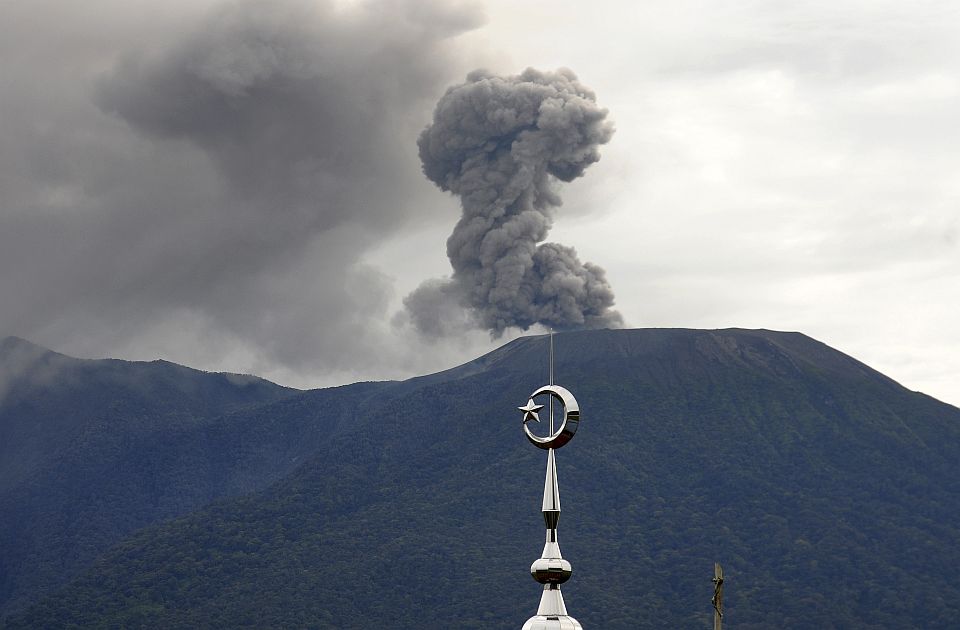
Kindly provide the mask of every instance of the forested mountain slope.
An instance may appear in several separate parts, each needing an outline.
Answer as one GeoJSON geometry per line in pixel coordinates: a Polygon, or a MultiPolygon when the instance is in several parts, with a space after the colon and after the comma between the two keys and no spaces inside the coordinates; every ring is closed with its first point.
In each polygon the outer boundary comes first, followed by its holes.
{"type": "MultiPolygon", "coordinates": [[[[658,330],[581,331],[557,335],[557,381],[576,394],[584,416],[577,437],[557,454],[563,507],[559,541],[575,572],[564,589],[570,612],[587,627],[608,629],[649,628],[709,628],[712,562],[722,562],[727,577],[726,622],[735,628],[948,628],[960,613],[960,410],[904,388],[861,363],[801,334],[737,330],[658,330]]],[[[277,431],[307,412],[339,420],[301,466],[263,490],[221,502],[167,523],[141,530],[110,550],[63,590],[9,621],[9,627],[106,626],[141,627],[297,627],[390,628],[437,627],[437,620],[460,620],[449,628],[518,627],[535,611],[540,592],[526,571],[542,547],[543,526],[539,511],[545,457],[523,438],[517,406],[547,378],[545,338],[522,338],[462,368],[402,383],[369,385],[377,390],[340,408],[320,390],[297,396],[300,407],[270,415],[277,431]]]]}
{"type": "Polygon", "coordinates": [[[367,384],[303,394],[251,376],[207,373],[160,361],[77,360],[11,337],[0,341],[0,616],[68,580],[112,544],[145,525],[188,513],[219,498],[240,495],[266,486],[293,470],[321,439],[332,421],[317,416],[315,398],[364,396],[367,384]],[[277,427],[275,419],[292,417],[298,420],[277,427]]]}

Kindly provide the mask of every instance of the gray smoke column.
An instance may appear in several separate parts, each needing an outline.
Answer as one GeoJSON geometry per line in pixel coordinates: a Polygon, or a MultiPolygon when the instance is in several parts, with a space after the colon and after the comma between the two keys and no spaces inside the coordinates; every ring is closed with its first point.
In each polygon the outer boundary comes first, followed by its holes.
{"type": "Polygon", "coordinates": [[[605,110],[596,104],[595,95],[568,69],[545,73],[529,68],[520,75],[503,77],[475,70],[464,84],[450,88],[437,104],[432,123],[421,133],[418,143],[424,174],[442,189],[459,196],[463,213],[446,245],[453,272],[447,281],[431,280],[424,283],[403,300],[413,323],[425,335],[445,335],[469,325],[479,326],[498,336],[508,327],[526,329],[537,323],[558,329],[617,327],[623,324],[620,314],[611,309],[615,298],[602,268],[579,260],[573,247],[543,242],[551,226],[555,208],[561,204],[553,180],[572,181],[600,158],[598,148],[612,137],[613,129],[605,110]]]}

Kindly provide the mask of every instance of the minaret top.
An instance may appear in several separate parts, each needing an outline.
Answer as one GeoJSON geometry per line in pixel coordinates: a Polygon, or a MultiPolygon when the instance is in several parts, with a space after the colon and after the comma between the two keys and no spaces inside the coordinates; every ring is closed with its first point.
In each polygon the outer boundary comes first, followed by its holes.
{"type": "Polygon", "coordinates": [[[560,588],[572,575],[572,566],[561,554],[557,537],[557,528],[561,512],[555,450],[570,442],[576,432],[580,419],[579,407],[576,400],[570,392],[564,388],[553,384],[553,341],[551,332],[550,341],[550,383],[531,394],[526,405],[518,408],[523,414],[523,427],[528,440],[537,447],[548,451],[542,507],[542,512],[546,528],[546,541],[540,558],[533,562],[530,569],[532,577],[544,587],[538,612],[524,624],[523,630],[582,630],[580,623],[568,615],[560,588]],[[541,422],[538,413],[545,406],[534,401],[541,395],[549,395],[550,433],[547,437],[536,436],[529,429],[529,422],[541,422]],[[555,398],[563,406],[563,419],[558,429],[554,431],[553,414],[553,405],[555,398]]]}

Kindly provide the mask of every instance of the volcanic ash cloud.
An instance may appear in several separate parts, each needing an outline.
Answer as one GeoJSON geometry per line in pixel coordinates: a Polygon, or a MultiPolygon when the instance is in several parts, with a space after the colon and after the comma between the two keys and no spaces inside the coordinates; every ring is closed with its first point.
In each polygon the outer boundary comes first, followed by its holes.
{"type": "Polygon", "coordinates": [[[503,77],[475,70],[464,84],[450,88],[437,104],[432,123],[420,134],[418,145],[424,173],[431,181],[460,198],[463,214],[446,244],[453,271],[450,280],[427,280],[403,300],[411,321],[426,336],[442,336],[476,325],[498,336],[508,327],[528,328],[538,323],[558,330],[622,326],[621,314],[611,309],[615,299],[602,267],[580,261],[573,247],[544,242],[560,200],[553,180],[572,181],[600,157],[598,148],[612,137],[613,129],[606,110],[597,106],[594,93],[579,82],[572,71],[542,72],[529,68],[520,75],[503,77]]]}

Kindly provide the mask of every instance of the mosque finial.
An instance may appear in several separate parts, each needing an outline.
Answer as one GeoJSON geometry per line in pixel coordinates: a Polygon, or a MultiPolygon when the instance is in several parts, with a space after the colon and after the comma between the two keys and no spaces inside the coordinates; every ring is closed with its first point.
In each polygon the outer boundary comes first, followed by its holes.
{"type": "Polygon", "coordinates": [[[542,508],[542,512],[546,528],[546,541],[540,558],[533,562],[530,571],[534,579],[544,587],[537,613],[524,624],[523,630],[582,630],[580,623],[568,615],[560,587],[572,574],[571,564],[562,557],[557,537],[557,528],[561,511],[560,504],[555,451],[570,441],[576,432],[581,418],[576,398],[568,390],[554,384],[553,353],[553,335],[551,331],[550,338],[550,384],[535,391],[530,397],[526,405],[518,409],[523,412],[523,427],[528,440],[539,448],[547,450],[547,459],[542,508]],[[535,436],[528,428],[531,421],[539,422],[538,412],[545,405],[535,403],[535,399],[542,395],[549,395],[549,424],[550,434],[546,437],[535,436]],[[553,411],[554,398],[563,406],[563,418],[558,429],[554,432],[553,411]]]}

